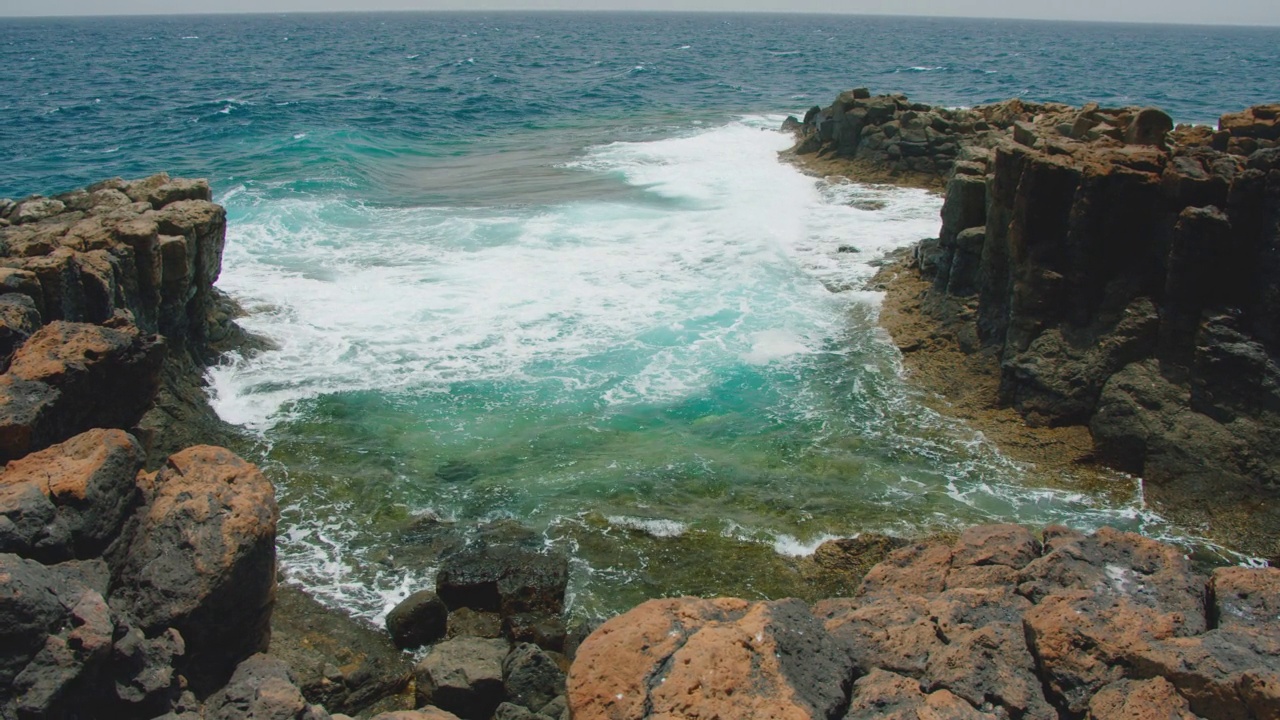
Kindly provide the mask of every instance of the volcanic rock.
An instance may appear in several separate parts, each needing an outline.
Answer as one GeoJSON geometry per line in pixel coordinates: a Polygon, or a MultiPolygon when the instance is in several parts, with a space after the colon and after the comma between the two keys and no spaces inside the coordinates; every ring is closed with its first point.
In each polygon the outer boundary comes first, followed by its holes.
{"type": "Polygon", "coordinates": [[[137,626],[152,635],[172,626],[182,634],[187,652],[181,669],[198,695],[220,686],[241,660],[268,647],[270,615],[275,592],[275,531],[279,515],[272,486],[257,468],[222,448],[196,446],[170,457],[164,470],[139,478],[148,501],[139,518],[136,535],[112,584],[112,604],[134,619],[137,626]]]}
{"type": "Polygon", "coordinates": [[[417,703],[434,705],[467,720],[488,720],[498,705],[506,699],[503,681],[503,662],[511,648],[505,640],[464,637],[443,642],[433,647],[426,657],[415,668],[417,683],[417,703]]]}
{"type": "Polygon", "coordinates": [[[123,431],[98,429],[81,434],[67,441],[11,462],[0,473],[0,550],[47,563],[99,557],[105,553],[141,500],[135,477],[143,462],[142,449],[132,437],[123,431]]]}
{"type": "Polygon", "coordinates": [[[396,646],[405,649],[416,648],[433,642],[445,636],[448,622],[448,606],[433,592],[424,590],[412,594],[388,613],[386,621],[387,627],[396,646]]]}

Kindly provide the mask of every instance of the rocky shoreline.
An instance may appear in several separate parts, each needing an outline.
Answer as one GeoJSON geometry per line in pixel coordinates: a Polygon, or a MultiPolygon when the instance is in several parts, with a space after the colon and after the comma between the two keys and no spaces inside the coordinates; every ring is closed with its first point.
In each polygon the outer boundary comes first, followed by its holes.
{"type": "MultiPolygon", "coordinates": [[[[986,526],[916,544],[882,536],[832,541],[819,548],[814,562],[830,585],[858,589],[848,598],[819,601],[654,600],[593,629],[564,626],[567,559],[502,529],[443,555],[435,587],[415,593],[389,614],[387,635],[353,623],[278,583],[274,541],[279,514],[271,481],[225,446],[244,443],[210,411],[200,386],[202,369],[224,352],[264,346],[234,324],[235,305],[216,290],[227,220],[205,182],[157,176],[133,182],[113,180],[52,198],[0,201],[0,493],[0,718],[341,718],[347,713],[386,720],[697,717],[882,718],[1280,718],[1280,569],[1221,568],[1206,576],[1174,547],[1108,528],[1089,536],[1056,526],[1036,535],[1016,526],[986,526]]],[[[942,111],[856,90],[799,123],[800,150],[920,186],[948,178],[942,241],[925,242],[903,274],[922,274],[918,316],[977,296],[977,310],[949,321],[961,351],[984,358],[998,355],[982,329],[967,335],[963,323],[982,315],[980,284],[969,252],[978,226],[994,238],[990,193],[1006,164],[1032,168],[1048,110],[1012,101],[992,111],[942,111]]],[[[1111,146],[1143,167],[1149,154],[1175,153],[1160,146],[1162,119],[1145,111],[1121,118],[1095,108],[1105,118],[1085,129],[1080,144],[1111,146]]],[[[1038,423],[1053,405],[1023,391],[1012,404],[1038,423]]],[[[1034,185],[1008,211],[1042,220],[1034,185]]],[[[1233,158],[1248,148],[1230,132],[1207,139],[1233,158]]],[[[1188,329],[1178,324],[1169,337],[1184,340],[1188,329]]],[[[1261,180],[1267,196],[1278,169],[1261,180]]]]}
{"type": "Polygon", "coordinates": [[[857,89],[787,125],[801,136],[791,155],[801,164],[828,174],[845,168],[854,179],[870,163],[887,179],[920,185],[922,176],[945,189],[940,236],[925,241],[877,279],[888,292],[882,322],[895,338],[914,377],[1020,458],[1059,467],[1101,465],[1142,477],[1146,499],[1169,518],[1256,557],[1280,558],[1280,364],[1280,338],[1276,326],[1280,283],[1280,105],[1261,106],[1222,116],[1219,129],[1177,125],[1156,108],[1083,108],[1016,101],[951,111],[857,89]]]}

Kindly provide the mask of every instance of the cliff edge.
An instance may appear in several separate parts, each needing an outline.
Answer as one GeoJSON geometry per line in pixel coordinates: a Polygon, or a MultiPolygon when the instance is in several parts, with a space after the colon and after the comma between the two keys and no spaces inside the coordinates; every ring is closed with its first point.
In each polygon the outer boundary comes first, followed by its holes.
{"type": "Polygon", "coordinates": [[[1031,104],[1016,100],[964,110],[933,108],[857,89],[789,126],[801,134],[795,153],[855,162],[873,165],[892,178],[933,177],[945,191],[939,237],[922,241],[890,290],[889,325],[906,353],[956,350],[975,359],[965,364],[991,376],[989,404],[1014,408],[1030,427],[1089,429],[1085,457],[1142,477],[1147,499],[1166,514],[1252,553],[1280,558],[1280,246],[1280,105],[1261,106],[1221,117],[1219,128],[1177,126],[1159,109],[1031,104]],[[933,331],[908,327],[923,315],[933,331]]]}

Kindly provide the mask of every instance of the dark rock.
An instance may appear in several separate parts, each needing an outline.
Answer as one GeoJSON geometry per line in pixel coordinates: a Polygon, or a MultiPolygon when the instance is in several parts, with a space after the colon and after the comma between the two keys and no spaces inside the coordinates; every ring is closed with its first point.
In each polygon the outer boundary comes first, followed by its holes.
{"type": "Polygon", "coordinates": [[[174,667],[185,653],[185,644],[179,632],[171,628],[150,639],[138,628],[130,628],[114,644],[111,668],[114,681],[115,697],[131,706],[131,714],[159,715],[178,704],[182,689],[180,677],[174,667]]]}
{"type": "Polygon", "coordinates": [[[563,610],[568,568],[567,558],[563,554],[546,553],[511,545],[477,544],[444,558],[437,574],[437,594],[452,609],[465,607],[480,611],[495,611],[505,615],[530,612],[557,614],[563,610]]]}
{"type": "Polygon", "coordinates": [[[1130,144],[1147,145],[1163,147],[1167,145],[1166,136],[1175,129],[1172,119],[1165,113],[1158,109],[1149,107],[1138,111],[1128,126],[1125,133],[1125,142],[1130,144]]]}
{"type": "Polygon", "coordinates": [[[503,637],[503,617],[496,612],[482,612],[463,607],[450,612],[448,620],[447,637],[451,639],[458,637],[476,637],[493,639],[503,637]]]}
{"type": "Polygon", "coordinates": [[[521,613],[502,618],[502,635],[513,643],[531,643],[546,650],[564,652],[567,631],[563,621],[559,616],[555,616],[526,613],[521,613]]]}
{"type": "Polygon", "coordinates": [[[502,662],[504,691],[510,702],[533,711],[539,710],[555,698],[566,693],[566,677],[553,658],[536,645],[522,643],[515,646],[502,662]]]}
{"type": "Polygon", "coordinates": [[[333,712],[363,714],[398,703],[401,708],[410,704],[404,701],[405,689],[412,677],[412,660],[392,644],[388,635],[342,612],[329,609],[298,589],[288,585],[280,585],[271,617],[271,654],[289,664],[307,702],[320,705],[333,712]]]}
{"type": "Polygon", "coordinates": [[[227,685],[208,698],[203,707],[203,720],[329,720],[330,716],[322,707],[308,704],[297,686],[286,664],[277,658],[264,654],[257,654],[240,662],[227,685]]]}
{"type": "Polygon", "coordinates": [[[396,646],[405,649],[417,648],[443,638],[446,634],[448,621],[448,606],[433,592],[424,590],[414,593],[399,603],[387,616],[386,625],[396,646]]]}
{"type": "Polygon", "coordinates": [[[44,448],[94,427],[127,428],[136,423],[157,393],[163,346],[158,337],[141,335],[135,328],[116,329],[77,323],[54,322],[40,329],[15,353],[8,372],[0,376],[0,460],[10,460],[44,448]]]}
{"type": "Polygon", "coordinates": [[[142,464],[142,450],[134,439],[121,430],[91,430],[62,443],[11,462],[0,473],[0,552],[10,552],[46,563],[52,563],[76,558],[87,559],[103,556],[141,500],[135,478],[142,464]]]}
{"type": "Polygon", "coordinates": [[[85,687],[107,659],[111,646],[113,625],[104,596],[106,588],[106,570],[101,561],[48,566],[10,554],[0,554],[0,713],[5,717],[28,716],[45,717],[73,711],[94,699],[85,687]]]}
{"type": "Polygon", "coordinates": [[[487,720],[499,704],[506,699],[503,683],[503,662],[509,651],[509,644],[502,639],[458,638],[437,644],[415,668],[418,704],[431,704],[454,713],[467,720],[487,720]]]}
{"type": "Polygon", "coordinates": [[[279,515],[272,486],[256,467],[221,448],[197,446],[170,457],[165,469],[139,479],[148,500],[139,518],[137,533],[113,579],[112,603],[150,636],[171,627],[179,630],[187,645],[181,670],[198,696],[207,693],[225,681],[240,660],[266,649],[270,635],[269,621],[275,593],[275,530],[279,515]]]}
{"type": "Polygon", "coordinates": [[[25,294],[15,293],[0,295],[0,372],[6,370],[14,353],[42,324],[41,316],[33,299],[25,294]]]}

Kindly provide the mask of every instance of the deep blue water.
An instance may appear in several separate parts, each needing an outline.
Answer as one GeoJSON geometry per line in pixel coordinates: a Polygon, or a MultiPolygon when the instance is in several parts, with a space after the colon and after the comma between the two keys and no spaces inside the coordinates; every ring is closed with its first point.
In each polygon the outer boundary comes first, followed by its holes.
{"type": "Polygon", "coordinates": [[[1018,96],[1034,100],[1159,105],[1180,121],[1211,122],[1221,113],[1280,98],[1280,30],[782,15],[381,14],[0,21],[0,197],[61,191],[114,175],[137,177],[156,172],[208,177],[230,216],[222,285],[250,311],[243,324],[275,341],[277,349],[216,367],[209,376],[214,407],[257,439],[249,453],[276,482],[284,509],[279,552],[289,578],[359,615],[375,619],[399,596],[430,580],[430,518],[471,523],[512,518],[573,555],[574,611],[607,613],[654,595],[728,593],[758,598],[807,592],[788,560],[829,537],[871,531],[910,534],[987,521],[1113,525],[1176,540],[1188,534],[1147,509],[1132,478],[1054,475],[1012,462],[968,426],[935,411],[902,377],[898,353],[875,327],[878,294],[861,290],[878,256],[936,232],[940,199],[926,192],[811,179],[777,160],[791,140],[775,130],[782,119],[858,84],[945,105],[970,105],[1018,96]]]}
{"type": "Polygon", "coordinates": [[[604,136],[620,136],[740,113],[794,112],[859,84],[937,104],[969,105],[1014,97],[1071,103],[1154,104],[1186,122],[1213,122],[1220,113],[1280,98],[1280,28],[1158,26],[842,16],[658,14],[374,14],[0,20],[0,151],[6,159],[0,196],[62,190],[111,175],[137,176],[158,170],[209,176],[219,183],[238,178],[288,181],[309,189],[336,187],[382,199],[406,194],[403,174],[435,157],[465,154],[489,143],[514,142],[530,131],[592,128],[604,136]],[[305,147],[291,141],[298,132],[311,132],[305,147]]]}

